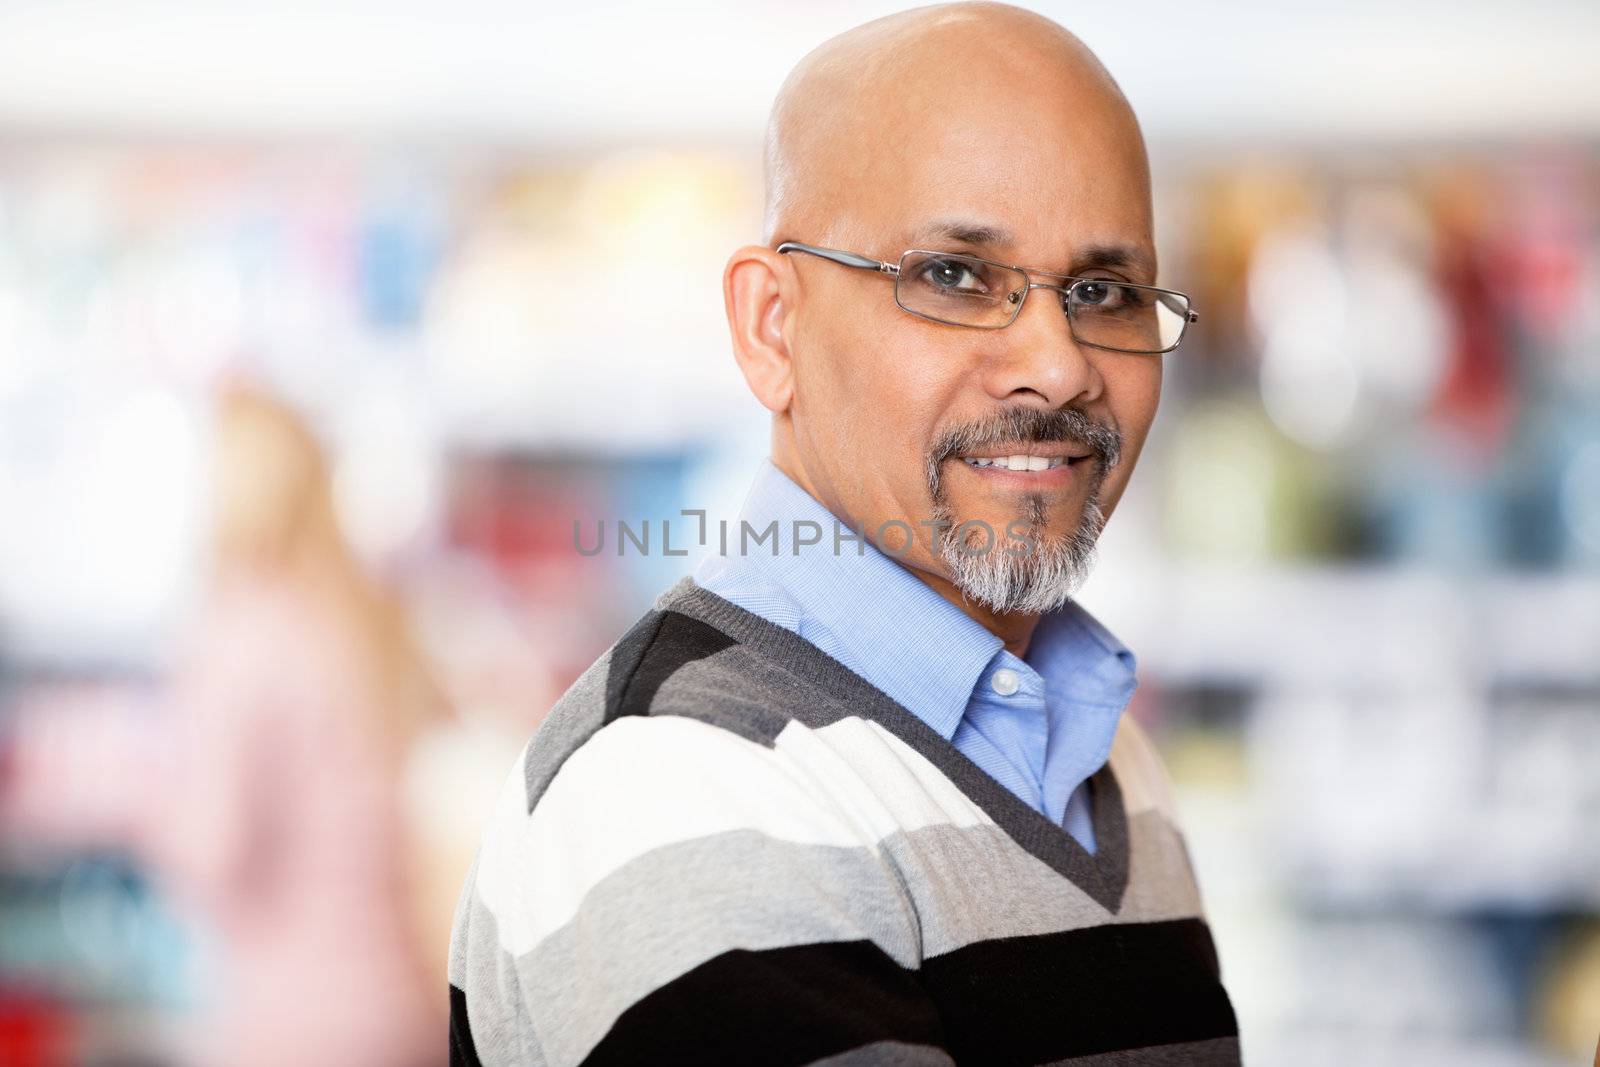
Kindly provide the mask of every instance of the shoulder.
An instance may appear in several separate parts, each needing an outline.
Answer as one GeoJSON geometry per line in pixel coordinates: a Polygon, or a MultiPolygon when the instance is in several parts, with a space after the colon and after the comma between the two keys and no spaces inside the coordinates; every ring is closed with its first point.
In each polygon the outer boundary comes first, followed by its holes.
{"type": "Polygon", "coordinates": [[[862,879],[882,880],[882,863],[873,829],[843,806],[817,792],[813,775],[782,746],[764,744],[695,717],[676,715],[634,715],[608,721],[570,750],[531,803],[526,789],[542,754],[536,737],[525,748],[506,781],[477,853],[476,889],[501,922],[500,938],[515,953],[533,948],[585,910],[599,915],[609,894],[635,908],[646,898],[655,909],[693,884],[696,907],[768,900],[758,907],[770,910],[773,888],[824,857],[835,867],[831,881],[843,892],[862,879]]]}
{"type": "Polygon", "coordinates": [[[610,761],[627,757],[621,748],[640,735],[638,721],[662,724],[643,731],[673,738],[662,743],[694,746],[708,758],[727,759],[727,746],[718,747],[717,742],[740,738],[769,747],[791,718],[784,710],[787,694],[774,665],[717,627],[684,613],[659,606],[645,613],[572,684],[552,708],[530,741],[525,757],[526,810],[531,812],[572,755],[610,727],[631,720],[635,725],[616,731],[596,751],[610,761]],[[680,730],[684,718],[714,729],[697,732],[680,730]]]}
{"type": "Polygon", "coordinates": [[[527,1018],[509,1030],[536,1034],[553,1061],[578,1062],[606,1037],[619,1042],[642,1027],[645,1040],[660,1041],[655,1025],[722,1030],[718,1013],[728,1004],[741,1025],[793,1007],[782,1003],[796,968],[834,987],[864,969],[900,977],[916,964],[920,942],[913,907],[868,830],[817,795],[812,779],[782,751],[692,717],[643,715],[617,718],[594,732],[568,756],[530,811],[524,807],[520,767],[513,772],[472,870],[452,937],[453,980],[467,992],[474,1032],[493,1033],[499,1018],[527,1018]]]}
{"type": "Polygon", "coordinates": [[[572,684],[523,748],[504,782],[480,849],[488,895],[500,884],[519,897],[544,899],[549,915],[571,915],[585,891],[635,860],[694,842],[734,837],[791,845],[874,849],[875,837],[850,800],[817,788],[818,777],[831,769],[828,754],[797,736],[811,734],[790,713],[807,696],[781,668],[716,627],[690,615],[658,607],[646,613],[572,684]]]}
{"type": "MultiPolygon", "coordinates": [[[[570,753],[527,813],[532,827],[575,827],[633,833],[661,822],[661,833],[701,834],[748,826],[785,838],[823,840],[833,833],[804,813],[818,807],[816,793],[797,773],[797,760],[787,747],[763,742],[688,715],[623,716],[604,725],[570,753]]],[[[530,743],[525,754],[532,755],[537,745],[530,743]]]]}

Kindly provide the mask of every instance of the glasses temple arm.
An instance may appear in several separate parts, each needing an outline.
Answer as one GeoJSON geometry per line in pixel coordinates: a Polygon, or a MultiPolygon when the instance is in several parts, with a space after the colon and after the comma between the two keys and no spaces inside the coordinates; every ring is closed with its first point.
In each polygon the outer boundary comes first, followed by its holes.
{"type": "Polygon", "coordinates": [[[896,265],[872,259],[868,257],[846,251],[819,247],[796,242],[783,242],[776,247],[777,253],[801,252],[816,256],[850,267],[871,270],[884,273],[895,273],[897,269],[896,265]]]}
{"type": "Polygon", "coordinates": [[[1193,323],[1198,321],[1198,313],[1188,308],[1187,301],[1173,295],[1165,293],[1159,293],[1157,299],[1171,311],[1186,318],[1188,322],[1193,323]]]}

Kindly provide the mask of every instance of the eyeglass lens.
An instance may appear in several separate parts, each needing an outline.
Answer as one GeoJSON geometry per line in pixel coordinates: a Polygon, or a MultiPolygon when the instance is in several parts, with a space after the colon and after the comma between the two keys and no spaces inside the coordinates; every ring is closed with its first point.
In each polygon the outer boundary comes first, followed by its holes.
{"type": "MultiPolygon", "coordinates": [[[[934,320],[957,325],[997,328],[1008,325],[1017,314],[1030,280],[1025,273],[969,256],[909,251],[902,258],[896,280],[896,300],[903,309],[934,320]]],[[[1178,342],[1188,321],[1189,304],[1181,294],[1107,279],[1081,279],[1066,293],[1058,294],[1069,317],[1073,334],[1080,342],[1114,350],[1151,353],[1167,350],[1178,342]]]]}

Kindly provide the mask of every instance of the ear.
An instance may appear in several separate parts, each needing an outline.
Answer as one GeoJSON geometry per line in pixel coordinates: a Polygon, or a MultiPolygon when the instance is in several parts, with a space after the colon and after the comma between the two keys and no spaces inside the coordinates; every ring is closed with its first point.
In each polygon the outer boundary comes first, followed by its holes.
{"type": "Polygon", "coordinates": [[[735,357],[751,391],[767,409],[777,415],[787,410],[793,398],[794,378],[791,354],[783,326],[790,308],[784,296],[793,291],[793,277],[786,257],[764,246],[754,245],[741,248],[731,256],[724,271],[724,297],[735,357]]]}

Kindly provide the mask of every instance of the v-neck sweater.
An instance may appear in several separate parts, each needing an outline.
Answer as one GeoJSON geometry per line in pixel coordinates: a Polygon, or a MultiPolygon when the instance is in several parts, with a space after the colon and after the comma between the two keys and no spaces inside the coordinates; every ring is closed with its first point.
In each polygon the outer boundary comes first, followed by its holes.
{"type": "Polygon", "coordinates": [[[1096,853],[1017,797],[912,713],[809,641],[683,578],[565,692],[523,750],[507,778],[457,904],[450,952],[451,1060],[459,1066],[628,1063],[1237,1064],[1237,1028],[1161,762],[1144,733],[1125,715],[1105,765],[1091,777],[1096,853]]]}
{"type": "Polygon", "coordinates": [[[706,556],[692,573],[695,584],[804,637],[904,706],[1010,791],[1066,829],[1091,852],[1096,850],[1089,779],[1106,761],[1120,721],[1138,684],[1135,654],[1074,598],[1037,618],[1024,654],[1018,655],[959,604],[938,593],[921,574],[865,538],[844,539],[849,527],[768,458],[762,460],[739,513],[740,530],[770,531],[770,547],[746,544],[741,531],[733,550],[706,556]]]}

